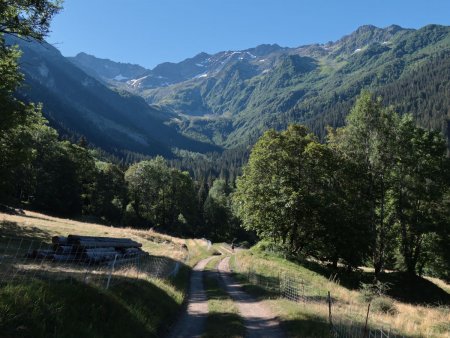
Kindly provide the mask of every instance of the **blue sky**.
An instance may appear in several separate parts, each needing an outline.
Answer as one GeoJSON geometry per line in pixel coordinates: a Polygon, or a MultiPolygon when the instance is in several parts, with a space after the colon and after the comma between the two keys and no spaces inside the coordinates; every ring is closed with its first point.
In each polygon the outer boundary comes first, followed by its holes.
{"type": "Polygon", "coordinates": [[[382,27],[394,24],[410,28],[418,28],[431,23],[450,25],[450,0],[429,0],[425,1],[409,0],[307,0],[146,0],[65,0],[63,11],[54,18],[51,28],[52,32],[47,40],[58,48],[66,56],[72,56],[82,51],[100,57],[122,62],[136,63],[149,68],[166,61],[177,62],[203,51],[210,53],[226,50],[236,50],[249,48],[264,43],[277,43],[282,46],[292,47],[312,43],[322,43],[339,38],[350,33],[363,24],[371,24],[382,27]]]}

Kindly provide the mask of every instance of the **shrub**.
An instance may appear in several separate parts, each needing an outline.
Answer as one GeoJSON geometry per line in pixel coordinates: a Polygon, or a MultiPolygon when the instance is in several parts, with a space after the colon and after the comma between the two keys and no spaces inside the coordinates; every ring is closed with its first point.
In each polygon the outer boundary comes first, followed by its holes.
{"type": "Polygon", "coordinates": [[[377,283],[368,283],[370,284],[362,283],[360,285],[361,294],[365,302],[371,302],[374,298],[379,297],[386,294],[386,293],[390,288],[390,283],[384,283],[380,281],[375,282],[377,283]]]}
{"type": "Polygon", "coordinates": [[[385,314],[394,315],[398,314],[398,310],[395,305],[392,299],[385,297],[378,297],[372,300],[371,307],[372,311],[376,312],[380,312],[385,314]]]}
{"type": "Polygon", "coordinates": [[[285,256],[286,252],[286,248],[281,245],[281,244],[268,240],[261,240],[254,246],[252,248],[253,251],[259,253],[268,253],[285,256]]]}

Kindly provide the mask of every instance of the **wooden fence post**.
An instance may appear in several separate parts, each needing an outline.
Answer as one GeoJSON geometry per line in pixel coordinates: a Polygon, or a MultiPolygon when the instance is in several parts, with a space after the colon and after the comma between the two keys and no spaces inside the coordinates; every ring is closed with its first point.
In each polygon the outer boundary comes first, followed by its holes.
{"type": "Polygon", "coordinates": [[[328,298],[329,314],[329,322],[330,326],[334,325],[332,323],[332,318],[331,303],[331,298],[330,291],[328,291],[328,298]]]}

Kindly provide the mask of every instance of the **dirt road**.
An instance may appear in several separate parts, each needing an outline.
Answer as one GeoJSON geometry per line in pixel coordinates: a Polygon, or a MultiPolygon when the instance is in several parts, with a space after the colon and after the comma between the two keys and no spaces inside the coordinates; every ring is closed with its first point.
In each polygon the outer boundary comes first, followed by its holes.
{"type": "MultiPolygon", "coordinates": [[[[276,338],[285,337],[284,333],[280,327],[279,322],[267,306],[262,302],[257,300],[242,290],[242,286],[234,280],[230,272],[229,263],[230,257],[226,257],[220,261],[217,269],[222,281],[222,286],[234,301],[239,310],[239,314],[243,318],[246,329],[246,333],[245,337],[254,338],[276,338]]],[[[191,275],[187,310],[178,322],[168,337],[172,338],[185,337],[202,337],[205,333],[205,329],[206,319],[208,315],[208,306],[207,299],[203,285],[203,277],[204,269],[207,264],[213,257],[209,257],[201,261],[195,266],[191,275]]]]}
{"type": "Polygon", "coordinates": [[[214,257],[210,257],[200,261],[193,269],[190,280],[190,284],[187,310],[170,333],[168,337],[174,338],[177,337],[201,337],[205,330],[205,323],[208,312],[207,298],[203,286],[203,271],[207,263],[214,257]]]}
{"type": "Polygon", "coordinates": [[[230,273],[229,262],[230,257],[226,257],[218,264],[218,270],[223,281],[225,289],[237,305],[241,316],[243,317],[246,329],[246,337],[252,338],[257,337],[274,337],[276,338],[285,336],[280,326],[278,321],[268,307],[263,303],[252,297],[242,290],[242,286],[236,282],[230,273]]]}

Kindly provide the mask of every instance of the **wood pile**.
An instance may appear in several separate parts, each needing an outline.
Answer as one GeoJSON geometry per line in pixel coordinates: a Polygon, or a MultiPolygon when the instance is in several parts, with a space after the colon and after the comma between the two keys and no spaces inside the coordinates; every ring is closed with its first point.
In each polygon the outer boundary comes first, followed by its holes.
{"type": "Polygon", "coordinates": [[[53,249],[49,250],[35,250],[27,254],[27,258],[39,258],[52,260],[58,262],[79,262],[87,264],[93,263],[100,264],[110,264],[114,262],[118,264],[133,261],[146,253],[141,249],[142,244],[127,238],[98,237],[88,236],[70,235],[66,237],[60,236],[54,236],[52,239],[53,249]]]}

